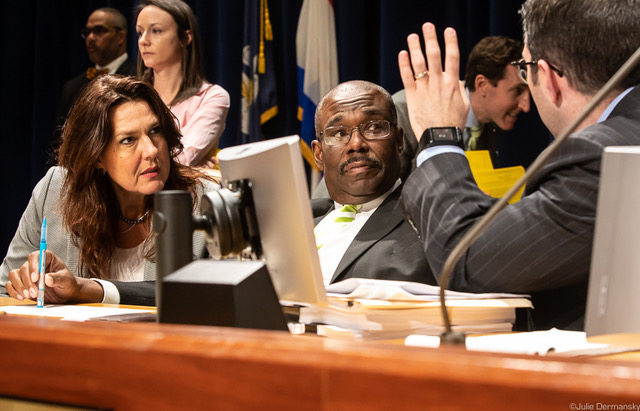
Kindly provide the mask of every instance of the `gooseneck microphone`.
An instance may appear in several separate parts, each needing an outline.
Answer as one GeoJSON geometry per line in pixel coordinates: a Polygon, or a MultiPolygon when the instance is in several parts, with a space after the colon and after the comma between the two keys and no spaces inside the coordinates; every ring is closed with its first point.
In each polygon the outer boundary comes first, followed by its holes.
{"type": "Polygon", "coordinates": [[[464,344],[465,338],[464,334],[452,331],[450,319],[446,305],[445,294],[451,274],[457,262],[473,243],[486,229],[508,202],[540,169],[546,163],[548,159],[566,140],[571,134],[598,105],[602,102],[604,98],[623,81],[640,62],[640,46],[632,55],[600,90],[578,116],[530,166],[525,173],[509,190],[506,194],[495,203],[488,211],[463,237],[446,259],[440,274],[440,297],[442,314],[445,330],[441,337],[441,345],[453,345],[464,344]]]}

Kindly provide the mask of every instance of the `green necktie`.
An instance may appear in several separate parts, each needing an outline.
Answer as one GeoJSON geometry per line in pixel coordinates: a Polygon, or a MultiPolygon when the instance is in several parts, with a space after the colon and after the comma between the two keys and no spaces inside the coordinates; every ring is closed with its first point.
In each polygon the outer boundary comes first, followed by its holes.
{"type": "Polygon", "coordinates": [[[339,210],[338,214],[334,220],[335,223],[348,223],[354,221],[358,208],[354,205],[345,205],[339,210]]]}
{"type": "Polygon", "coordinates": [[[474,127],[470,127],[471,135],[468,144],[468,150],[478,150],[479,138],[481,136],[484,129],[484,125],[479,125],[481,126],[474,127]]]}
{"type": "Polygon", "coordinates": [[[321,221],[314,230],[316,239],[317,249],[321,248],[325,241],[346,226],[350,222],[354,221],[357,211],[363,206],[346,205],[337,211],[334,218],[329,221],[321,221]]]}

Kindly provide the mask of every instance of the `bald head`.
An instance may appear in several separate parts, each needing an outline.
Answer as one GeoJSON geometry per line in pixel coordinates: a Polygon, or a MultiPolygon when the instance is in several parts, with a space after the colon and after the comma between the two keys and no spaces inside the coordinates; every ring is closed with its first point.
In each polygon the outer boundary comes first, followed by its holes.
{"type": "Polygon", "coordinates": [[[94,11],[88,18],[85,28],[85,43],[90,60],[96,64],[102,66],[106,65],[126,52],[126,39],[127,27],[126,20],[120,11],[112,8],[102,8],[94,11]]]}
{"type": "Polygon", "coordinates": [[[332,199],[341,204],[363,204],[379,197],[392,188],[400,176],[400,155],[402,151],[403,133],[401,128],[397,127],[397,114],[391,95],[381,87],[365,81],[351,81],[338,85],[325,96],[317,107],[315,119],[317,139],[312,144],[316,166],[323,171],[328,192],[332,199]]]}
{"type": "Polygon", "coordinates": [[[395,124],[397,124],[397,112],[392,97],[389,92],[379,85],[367,81],[359,80],[354,80],[339,84],[328,92],[322,99],[318,105],[315,114],[314,120],[316,132],[316,136],[321,130],[320,119],[322,115],[322,111],[325,101],[329,99],[334,99],[338,96],[346,96],[355,95],[359,92],[369,90],[380,94],[386,102],[387,108],[389,111],[389,120],[395,124]]]}

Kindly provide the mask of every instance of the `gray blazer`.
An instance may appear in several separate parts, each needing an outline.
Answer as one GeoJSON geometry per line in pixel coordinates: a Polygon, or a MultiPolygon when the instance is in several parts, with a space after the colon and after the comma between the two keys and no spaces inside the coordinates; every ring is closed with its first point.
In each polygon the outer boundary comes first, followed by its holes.
{"type": "MultiPolygon", "coordinates": [[[[356,236],[338,265],[330,283],[353,277],[382,279],[419,282],[435,285],[436,281],[425,258],[420,240],[398,208],[401,187],[397,187],[385,200],[370,217],[356,236]]],[[[315,225],[334,208],[334,202],[329,198],[312,200],[314,219],[315,225]]]]}
{"type": "MultiPolygon", "coordinates": [[[[79,272],[79,249],[73,242],[70,235],[63,226],[59,205],[64,178],[66,171],[60,167],[52,167],[38,183],[34,189],[27,207],[22,216],[17,230],[10,244],[7,254],[0,267],[0,293],[7,294],[4,285],[8,280],[9,271],[19,267],[26,261],[28,254],[39,249],[40,233],[43,217],[47,218],[47,248],[53,252],[64,261],[69,269],[77,276],[87,277],[87,272],[79,272]]],[[[202,257],[205,253],[205,241],[201,232],[195,232],[193,236],[193,249],[194,257],[202,257]]],[[[148,281],[154,280],[156,271],[155,264],[145,260],[144,273],[144,279],[148,281]]],[[[205,187],[204,191],[215,190],[215,183],[203,180],[205,187]]],[[[121,302],[128,304],[135,303],[128,299],[128,294],[121,294],[121,302]]],[[[198,192],[196,209],[199,209],[199,203],[202,193],[198,192]]]]}
{"type": "MultiPolygon", "coordinates": [[[[555,327],[582,330],[591,257],[601,158],[604,147],[615,145],[640,145],[640,87],[636,87],[619,103],[605,122],[591,126],[572,135],[547,163],[527,186],[523,198],[518,202],[505,208],[456,264],[449,288],[462,291],[532,293],[534,308],[532,315],[536,329],[555,327]]],[[[441,154],[426,161],[408,178],[402,194],[402,204],[424,242],[424,250],[433,272],[439,273],[449,253],[467,231],[490,207],[495,200],[482,193],[476,185],[465,157],[457,154],[441,154]]]]}

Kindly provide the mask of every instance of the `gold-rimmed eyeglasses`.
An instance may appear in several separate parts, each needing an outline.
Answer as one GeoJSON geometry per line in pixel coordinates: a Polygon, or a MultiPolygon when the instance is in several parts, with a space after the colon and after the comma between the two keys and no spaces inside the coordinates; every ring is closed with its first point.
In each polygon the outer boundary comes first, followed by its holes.
{"type": "Polygon", "coordinates": [[[356,127],[352,127],[340,125],[328,127],[319,133],[325,143],[330,146],[338,146],[347,144],[350,141],[353,131],[357,130],[365,140],[378,140],[383,139],[390,135],[391,127],[397,125],[386,120],[371,120],[373,121],[364,122],[356,127]]]}

